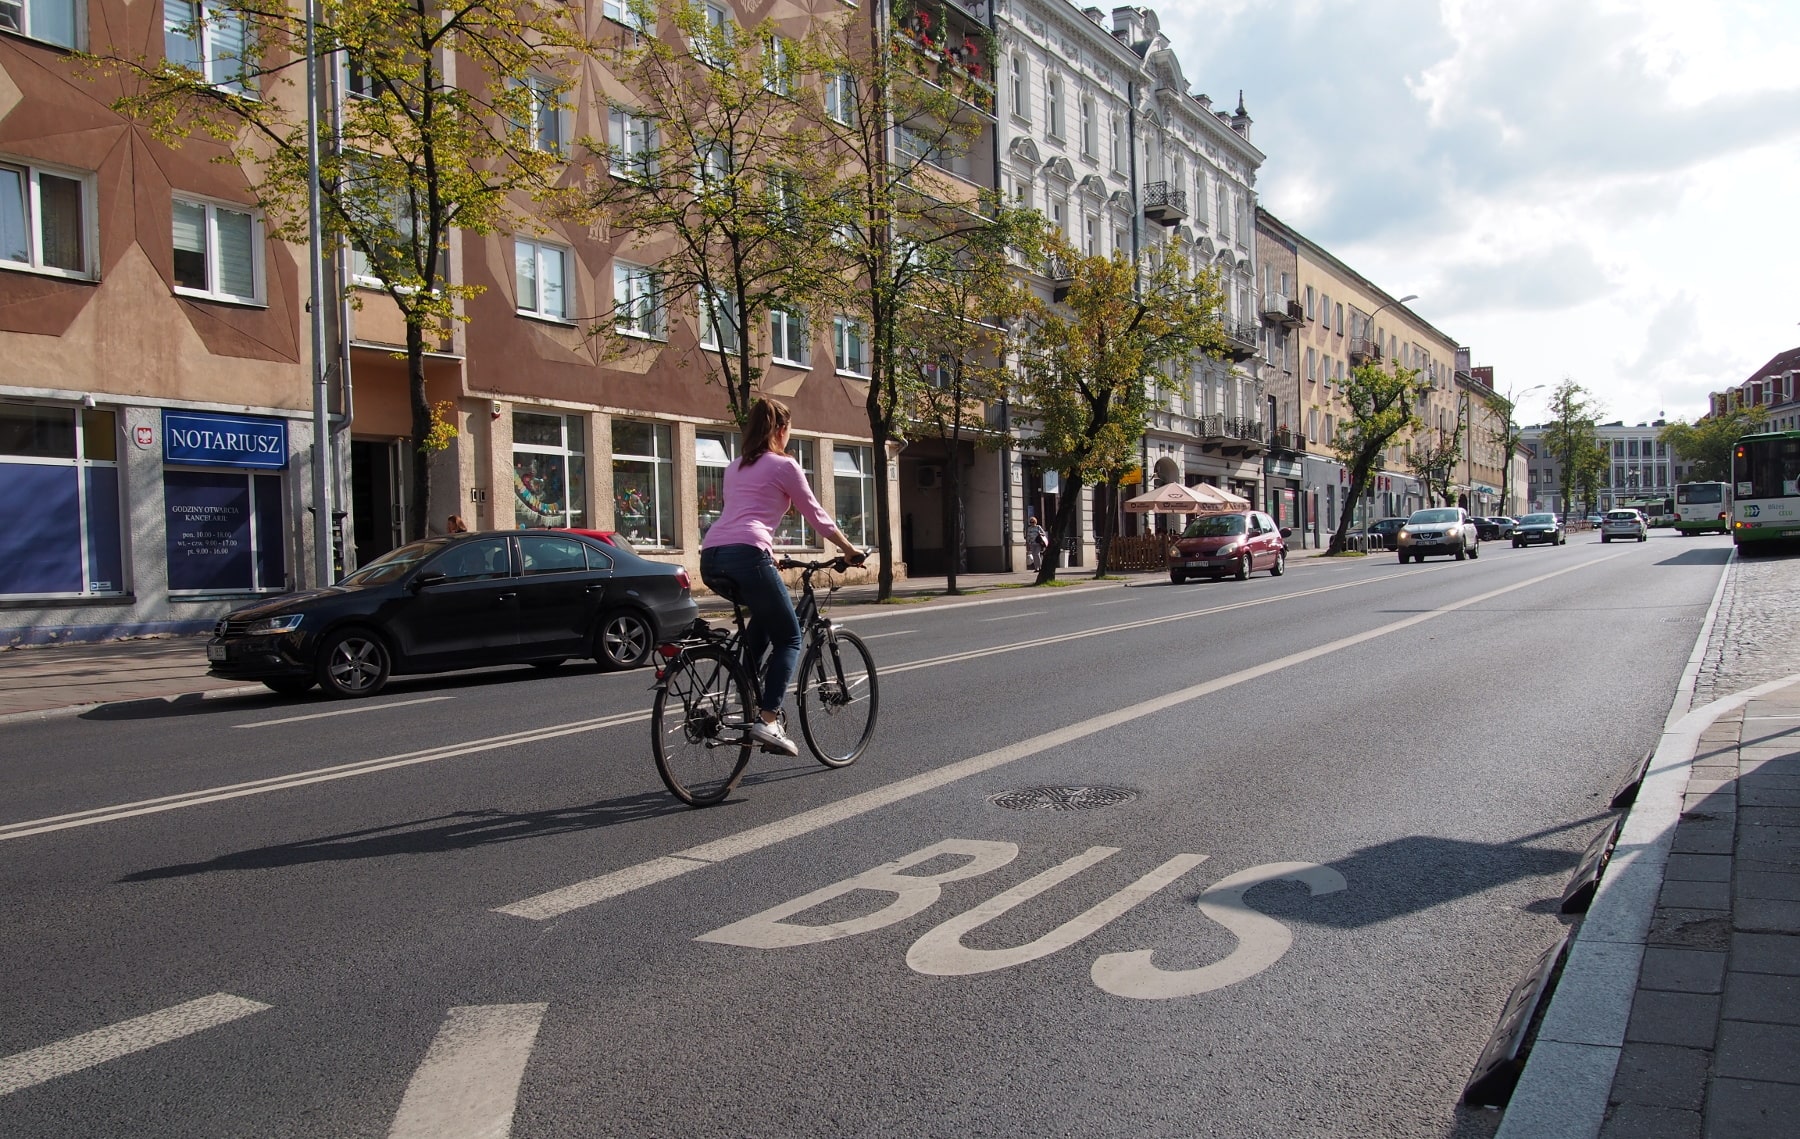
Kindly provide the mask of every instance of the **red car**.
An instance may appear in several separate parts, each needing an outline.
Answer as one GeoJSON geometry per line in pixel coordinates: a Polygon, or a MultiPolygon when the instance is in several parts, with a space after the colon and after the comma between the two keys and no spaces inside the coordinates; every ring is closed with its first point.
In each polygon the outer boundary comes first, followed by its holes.
{"type": "Polygon", "coordinates": [[[1229,575],[1245,581],[1253,571],[1266,569],[1273,577],[1285,572],[1286,550],[1285,539],[1292,533],[1290,528],[1278,527],[1270,515],[1257,511],[1237,511],[1204,515],[1192,522],[1172,546],[1168,555],[1170,576],[1173,583],[1183,585],[1191,576],[1208,576],[1217,580],[1229,575]]]}

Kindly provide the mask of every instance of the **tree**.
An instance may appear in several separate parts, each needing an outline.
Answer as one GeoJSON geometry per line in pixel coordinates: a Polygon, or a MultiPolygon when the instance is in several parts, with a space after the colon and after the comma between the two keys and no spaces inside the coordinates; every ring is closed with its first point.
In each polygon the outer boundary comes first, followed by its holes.
{"type": "Polygon", "coordinates": [[[1690,465],[1687,482],[1728,481],[1731,477],[1732,449],[1738,438],[1761,428],[1768,418],[1767,410],[1759,405],[1733,408],[1721,415],[1708,415],[1691,425],[1683,421],[1668,425],[1659,432],[1658,441],[1671,447],[1676,457],[1690,465]]]}
{"type": "Polygon", "coordinates": [[[1603,467],[1608,461],[1600,447],[1597,430],[1598,406],[1586,389],[1571,379],[1565,378],[1553,390],[1549,403],[1550,422],[1543,435],[1546,451],[1559,463],[1561,503],[1565,512],[1574,500],[1574,492],[1579,487],[1586,490],[1590,509],[1596,496],[1598,482],[1594,470],[1596,453],[1600,454],[1600,463],[1603,467]]]}
{"type": "Polygon", "coordinates": [[[1456,466],[1462,460],[1465,420],[1459,416],[1454,429],[1447,435],[1440,430],[1436,434],[1436,441],[1422,447],[1416,446],[1408,459],[1409,470],[1425,485],[1428,505],[1449,504],[1451,500],[1451,486],[1456,466]]]}
{"type": "MultiPolygon", "coordinates": [[[[680,46],[650,34],[616,52],[614,74],[632,93],[636,104],[609,110],[610,139],[595,147],[607,156],[608,172],[592,185],[587,205],[613,229],[654,250],[657,290],[645,303],[665,312],[692,300],[700,313],[705,368],[725,387],[730,414],[741,427],[759,393],[765,350],[757,333],[779,311],[798,333],[833,279],[834,263],[817,252],[828,243],[836,217],[831,199],[821,199],[818,188],[829,184],[838,167],[806,105],[819,96],[806,82],[821,70],[817,46],[782,38],[770,20],[747,32],[733,24],[711,25],[700,5],[675,5],[669,17],[680,46]]],[[[633,313],[616,311],[601,331],[635,323],[633,313]]],[[[633,8],[640,22],[655,20],[649,7],[633,8]]]]}
{"type": "Polygon", "coordinates": [[[927,270],[920,278],[915,303],[903,312],[897,340],[915,370],[908,433],[912,438],[932,437],[943,442],[947,460],[940,488],[948,593],[958,594],[957,577],[965,544],[960,454],[965,438],[982,448],[998,448],[1006,442],[987,422],[987,404],[1007,394],[1013,375],[1009,362],[1014,339],[1011,330],[1030,305],[1031,292],[1008,261],[1008,249],[1023,250],[1034,257],[1041,242],[1041,217],[1036,212],[995,206],[992,225],[971,234],[966,247],[932,246],[921,251],[927,270]]]}
{"type": "Polygon", "coordinates": [[[1486,394],[1483,398],[1492,414],[1492,421],[1500,425],[1493,429],[1491,437],[1501,457],[1500,468],[1502,473],[1501,486],[1500,513],[1503,517],[1508,514],[1508,497],[1511,487],[1511,464],[1513,456],[1519,452],[1523,430],[1514,418],[1516,407],[1516,397],[1509,392],[1505,397],[1497,393],[1486,394]]]}
{"type": "MultiPolygon", "coordinates": [[[[326,249],[349,243],[359,256],[358,278],[384,292],[405,318],[412,447],[418,452],[411,489],[410,536],[421,537],[432,514],[430,441],[443,435],[427,395],[424,364],[427,348],[478,289],[448,279],[445,258],[452,229],[475,234],[534,227],[521,202],[562,199],[567,148],[562,112],[580,59],[592,49],[579,26],[580,9],[525,0],[472,0],[449,8],[417,0],[320,0],[314,47],[320,61],[347,59],[348,92],[339,115],[320,115],[319,177],[326,249]]],[[[203,38],[199,24],[167,25],[162,56],[98,60],[100,70],[129,77],[135,89],[113,103],[116,110],[143,123],[154,138],[172,147],[199,133],[227,145],[268,217],[270,235],[291,242],[307,242],[309,159],[304,91],[307,59],[303,10],[295,5],[244,0],[210,0],[200,17],[213,32],[203,38]],[[207,55],[225,40],[220,27],[249,47],[238,54],[207,55]]]]}
{"type": "Polygon", "coordinates": [[[1349,374],[1343,391],[1352,413],[1340,421],[1331,447],[1350,469],[1350,483],[1338,524],[1328,546],[1328,555],[1342,554],[1346,549],[1348,532],[1353,518],[1350,504],[1360,502],[1384,453],[1401,434],[1419,429],[1423,425],[1414,409],[1432,388],[1429,380],[1420,380],[1420,370],[1396,366],[1390,373],[1373,362],[1355,366],[1349,374]]]}
{"type": "MultiPolygon", "coordinates": [[[[1047,463],[1058,471],[1061,488],[1057,511],[1048,523],[1051,551],[1059,549],[1065,535],[1074,534],[1082,487],[1104,481],[1114,484],[1136,461],[1136,452],[1158,389],[1167,385],[1164,370],[1184,371],[1201,354],[1220,354],[1224,346],[1217,281],[1210,273],[1192,271],[1184,257],[1155,257],[1143,274],[1119,253],[1109,258],[1081,255],[1054,233],[1046,247],[1067,283],[1066,299],[1054,303],[1035,298],[1025,319],[1018,395],[1035,427],[1026,443],[1043,451],[1047,463]]],[[[1054,580],[1057,560],[1053,554],[1039,567],[1038,585],[1054,580]]],[[[1105,548],[1103,544],[1095,573],[1105,574],[1105,548]]]]}
{"type": "MultiPolygon", "coordinates": [[[[821,197],[837,203],[833,242],[815,253],[833,258],[839,284],[833,303],[845,318],[867,327],[870,377],[862,395],[874,453],[879,600],[892,596],[894,560],[887,455],[889,442],[904,441],[919,374],[909,363],[901,330],[908,309],[918,306],[931,266],[989,242],[983,235],[994,223],[995,198],[945,173],[963,160],[982,130],[979,86],[938,85],[940,62],[917,49],[903,27],[873,19],[867,25],[847,24],[825,58],[824,71],[833,97],[819,104],[818,125],[840,166],[839,177],[818,187],[821,197]]],[[[985,31],[974,26],[966,35],[985,38],[985,31]]],[[[987,111],[992,107],[991,90],[985,95],[987,111]]]]}

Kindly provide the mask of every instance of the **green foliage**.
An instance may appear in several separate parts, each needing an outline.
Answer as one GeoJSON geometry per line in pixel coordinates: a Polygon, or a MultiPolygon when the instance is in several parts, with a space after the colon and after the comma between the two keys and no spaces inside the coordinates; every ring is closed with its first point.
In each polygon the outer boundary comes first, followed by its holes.
{"type": "Polygon", "coordinates": [[[1503,396],[1497,393],[1489,393],[1483,397],[1491,414],[1491,422],[1499,425],[1493,429],[1491,437],[1501,457],[1501,488],[1500,515],[1506,515],[1508,511],[1508,498],[1511,488],[1511,460],[1520,450],[1523,428],[1515,421],[1516,399],[1509,395],[1503,396]]]}
{"type": "Polygon", "coordinates": [[[1762,429],[1769,416],[1763,406],[1733,408],[1723,415],[1709,415],[1692,424],[1681,421],[1666,426],[1659,432],[1658,441],[1670,446],[1677,458],[1691,465],[1689,473],[1682,481],[1726,481],[1730,479],[1732,448],[1739,437],[1762,429]]]}
{"type": "Polygon", "coordinates": [[[1550,421],[1543,435],[1545,449],[1560,465],[1560,501],[1567,510],[1579,492],[1591,509],[1597,500],[1599,487],[1611,461],[1598,437],[1599,405],[1587,390],[1571,379],[1565,378],[1553,390],[1549,403],[1550,421]]]}
{"type": "MultiPolygon", "coordinates": [[[[1137,448],[1157,393],[1203,354],[1219,354],[1225,346],[1218,315],[1220,300],[1216,278],[1209,273],[1193,273],[1184,257],[1155,258],[1143,275],[1120,254],[1109,258],[1084,256],[1054,233],[1045,247],[1069,286],[1064,300],[1051,304],[1035,298],[1025,319],[1018,395],[1035,425],[1026,443],[1043,451],[1046,464],[1058,471],[1062,489],[1058,513],[1047,525],[1053,550],[1072,529],[1081,489],[1091,482],[1114,480],[1135,464],[1137,448]]],[[[1055,558],[1046,558],[1039,580],[1054,578],[1055,558]]]]}
{"type": "Polygon", "coordinates": [[[1408,470],[1426,486],[1428,505],[1451,504],[1451,484],[1457,465],[1463,459],[1463,439],[1466,423],[1463,417],[1459,416],[1454,429],[1447,435],[1439,431],[1434,439],[1421,444],[1417,440],[1408,460],[1408,470]]]}
{"type": "MultiPolygon", "coordinates": [[[[1431,389],[1430,380],[1421,378],[1420,370],[1399,367],[1387,372],[1374,362],[1355,366],[1347,376],[1344,393],[1352,413],[1340,421],[1330,445],[1351,471],[1346,504],[1360,503],[1382,456],[1396,439],[1423,426],[1415,410],[1431,389]]],[[[1342,512],[1328,549],[1333,553],[1344,552],[1353,515],[1347,505],[1342,512]]]]}

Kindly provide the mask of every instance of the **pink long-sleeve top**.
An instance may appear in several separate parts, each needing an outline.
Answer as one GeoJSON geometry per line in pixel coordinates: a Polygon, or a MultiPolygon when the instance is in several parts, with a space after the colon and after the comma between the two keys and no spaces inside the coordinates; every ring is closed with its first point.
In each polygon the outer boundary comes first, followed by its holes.
{"type": "Polygon", "coordinates": [[[729,464],[723,477],[724,509],[719,519],[710,527],[702,542],[702,549],[745,543],[772,551],[774,532],[791,505],[823,535],[836,532],[835,522],[816,499],[797,461],[784,453],[768,452],[746,467],[741,458],[729,464]]]}

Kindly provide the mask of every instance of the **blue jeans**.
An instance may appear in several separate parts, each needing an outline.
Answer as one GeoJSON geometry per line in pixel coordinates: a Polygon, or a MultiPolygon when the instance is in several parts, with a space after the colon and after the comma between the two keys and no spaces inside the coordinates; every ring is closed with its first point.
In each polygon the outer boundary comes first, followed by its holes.
{"type": "Polygon", "coordinates": [[[769,552],[751,544],[735,544],[701,550],[700,571],[703,583],[717,594],[735,600],[749,610],[751,617],[745,636],[746,658],[753,670],[766,651],[769,657],[757,703],[761,711],[778,713],[797,665],[802,643],[801,629],[788,591],[769,552]]]}

